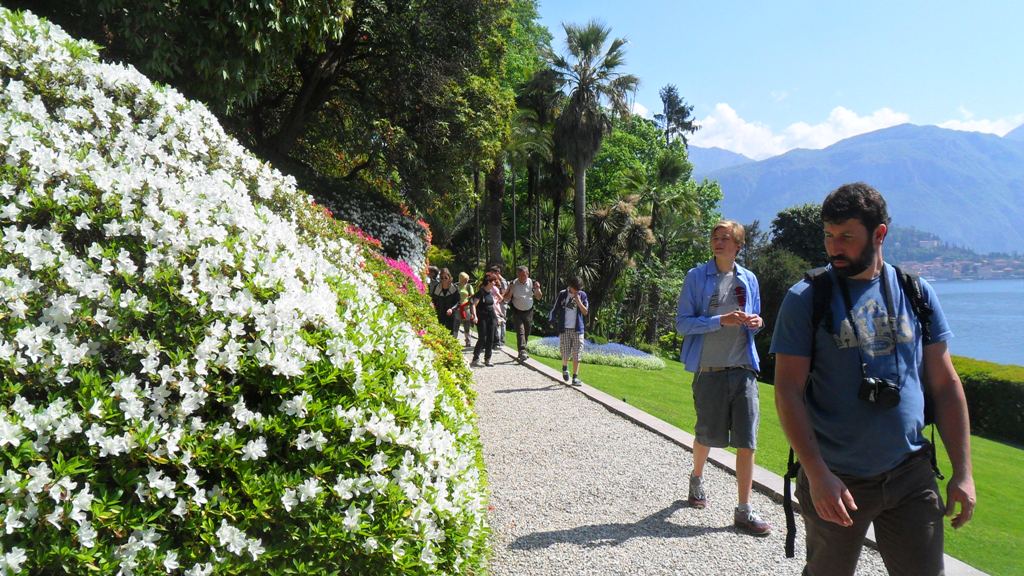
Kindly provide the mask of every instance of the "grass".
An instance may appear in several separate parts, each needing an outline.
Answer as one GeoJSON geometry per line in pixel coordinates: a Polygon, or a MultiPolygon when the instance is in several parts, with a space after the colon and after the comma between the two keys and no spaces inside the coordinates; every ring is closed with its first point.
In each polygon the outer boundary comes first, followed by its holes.
{"type": "MultiPolygon", "coordinates": [[[[972,456],[978,503],[973,519],[968,525],[956,531],[947,528],[945,536],[946,553],[990,574],[1009,575],[1024,575],[1024,547],[1018,546],[1024,536],[1024,494],[1019,489],[1019,475],[1024,469],[1024,450],[972,435],[972,456]]],[[[581,365],[580,375],[585,382],[679,428],[692,432],[695,421],[691,387],[692,377],[679,362],[669,362],[665,370],[650,371],[595,365],[581,365]]],[[[774,391],[772,385],[761,383],[760,389],[761,421],[758,439],[757,464],[780,475],[784,475],[789,446],[782,431],[774,405],[774,391]]],[[[944,450],[939,446],[939,466],[948,478],[951,468],[944,450]]],[[[538,361],[557,369],[561,365],[559,360],[533,357],[538,361]]]]}

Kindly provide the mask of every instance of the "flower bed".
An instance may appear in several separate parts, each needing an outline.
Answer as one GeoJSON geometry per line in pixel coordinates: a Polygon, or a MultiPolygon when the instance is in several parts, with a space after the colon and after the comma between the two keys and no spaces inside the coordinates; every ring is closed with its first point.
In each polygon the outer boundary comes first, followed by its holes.
{"type": "MultiPolygon", "coordinates": [[[[391,294],[384,300],[361,249],[293,183],[228,138],[206,109],[128,68],[100,63],[95,48],[28,14],[0,10],[0,297],[4,305],[0,320],[0,513],[7,529],[0,536],[0,573],[190,574],[451,573],[476,571],[482,562],[486,531],[480,448],[467,391],[466,369],[437,370],[450,361],[423,344],[445,341],[408,322],[391,294]]],[[[414,290],[402,307],[425,308],[425,297],[414,290]]]]}
{"type": "MultiPolygon", "coordinates": [[[[584,363],[616,366],[648,370],[660,370],[665,368],[665,364],[662,359],[631,347],[619,343],[598,344],[591,341],[585,341],[580,361],[584,363]]],[[[550,358],[560,359],[559,337],[555,336],[529,340],[527,347],[530,353],[539,356],[550,358]]]]}

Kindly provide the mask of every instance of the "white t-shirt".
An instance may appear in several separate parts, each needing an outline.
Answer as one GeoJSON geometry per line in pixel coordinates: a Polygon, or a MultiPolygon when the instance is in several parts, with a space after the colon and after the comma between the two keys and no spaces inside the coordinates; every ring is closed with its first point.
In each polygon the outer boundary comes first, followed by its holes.
{"type": "Polygon", "coordinates": [[[565,320],[564,324],[564,328],[572,330],[577,330],[577,316],[579,313],[577,308],[573,307],[572,308],[566,307],[564,316],[565,320]]]}
{"type": "Polygon", "coordinates": [[[534,304],[534,280],[528,279],[526,283],[521,283],[517,277],[511,283],[511,287],[512,299],[511,303],[514,308],[521,311],[527,311],[533,308],[534,304]]]}

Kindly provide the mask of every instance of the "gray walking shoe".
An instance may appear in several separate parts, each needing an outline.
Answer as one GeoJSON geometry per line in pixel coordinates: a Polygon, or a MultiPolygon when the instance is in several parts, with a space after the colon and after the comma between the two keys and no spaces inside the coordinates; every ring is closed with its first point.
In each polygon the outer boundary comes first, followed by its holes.
{"type": "Polygon", "coordinates": [[[760,517],[757,513],[752,510],[743,511],[737,508],[734,513],[734,526],[741,531],[753,536],[764,537],[770,535],[771,531],[771,526],[760,517]]]}
{"type": "Polygon", "coordinates": [[[693,508],[702,509],[706,507],[707,503],[707,498],[702,481],[702,476],[692,476],[691,474],[689,482],[688,504],[693,508]]]}

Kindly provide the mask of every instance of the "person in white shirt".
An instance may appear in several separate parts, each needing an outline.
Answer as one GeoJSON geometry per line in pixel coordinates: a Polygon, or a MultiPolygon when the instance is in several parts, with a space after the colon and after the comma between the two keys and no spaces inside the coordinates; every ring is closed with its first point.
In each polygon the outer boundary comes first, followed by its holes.
{"type": "Polygon", "coordinates": [[[567,288],[558,293],[549,315],[549,320],[559,331],[559,335],[563,380],[569,383],[568,360],[572,360],[573,368],[571,381],[573,386],[580,386],[581,382],[578,376],[580,359],[583,347],[585,319],[589,312],[589,303],[587,295],[581,288],[581,281],[576,277],[570,277],[567,282],[567,288]]]}
{"type": "Polygon", "coordinates": [[[521,362],[527,359],[527,343],[532,327],[535,301],[543,297],[540,283],[529,277],[529,269],[525,266],[518,266],[517,271],[517,277],[509,285],[503,296],[503,300],[509,304],[508,309],[509,319],[517,334],[518,357],[521,362]]]}

